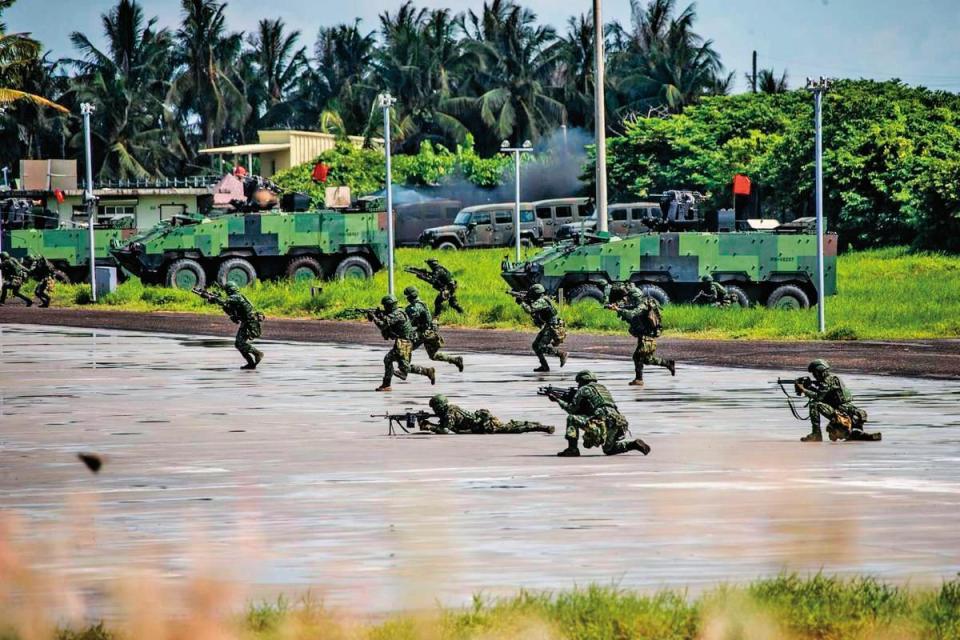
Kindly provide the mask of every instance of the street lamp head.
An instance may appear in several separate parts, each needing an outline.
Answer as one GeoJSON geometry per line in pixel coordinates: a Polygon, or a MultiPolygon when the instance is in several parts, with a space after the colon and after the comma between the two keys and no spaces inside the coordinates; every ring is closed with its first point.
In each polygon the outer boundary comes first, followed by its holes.
{"type": "Polygon", "coordinates": [[[522,145],[524,149],[528,149],[532,148],[532,144],[530,140],[525,140],[522,145]]]}
{"type": "Polygon", "coordinates": [[[501,143],[501,149],[505,150],[509,148],[510,144],[508,140],[503,140],[501,143]]]}
{"type": "Polygon", "coordinates": [[[80,108],[81,114],[85,115],[87,114],[91,114],[95,112],[95,108],[93,104],[89,103],[81,103],[80,108]]]}
{"type": "Polygon", "coordinates": [[[391,107],[396,103],[396,99],[388,92],[378,94],[378,107],[382,109],[387,109],[391,107]]]}

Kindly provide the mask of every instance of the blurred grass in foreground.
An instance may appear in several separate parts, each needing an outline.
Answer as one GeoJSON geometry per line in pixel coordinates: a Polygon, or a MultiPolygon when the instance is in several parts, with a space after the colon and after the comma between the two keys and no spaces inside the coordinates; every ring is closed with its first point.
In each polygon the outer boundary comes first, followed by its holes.
{"type": "MultiPolygon", "coordinates": [[[[828,331],[827,340],[935,338],[960,337],[960,257],[926,253],[910,253],[902,247],[845,254],[839,257],[839,294],[828,299],[826,309],[828,331]]],[[[423,298],[432,305],[434,293],[430,286],[401,271],[403,266],[421,266],[427,257],[436,256],[455,273],[460,283],[458,296],[467,312],[463,316],[446,310],[440,319],[443,325],[533,330],[528,318],[505,292],[507,287],[500,277],[500,262],[512,249],[498,249],[445,252],[417,249],[398,249],[396,283],[398,293],[409,284],[417,284],[423,298]]],[[[665,335],[699,338],[756,339],[816,339],[816,310],[785,312],[760,307],[728,309],[673,304],[664,309],[665,335]]],[[[323,292],[311,296],[311,283],[259,282],[244,291],[267,316],[332,318],[345,308],[376,306],[386,290],[387,273],[382,271],[369,281],[316,282],[323,292]]],[[[138,311],[155,310],[210,313],[221,312],[189,292],[143,285],[134,278],[103,299],[101,307],[138,311]]],[[[625,332],[626,328],[613,313],[589,302],[566,307],[562,313],[572,331],[625,332]]],[[[89,288],[81,285],[59,285],[55,293],[55,304],[63,307],[89,302],[89,288]]]]}

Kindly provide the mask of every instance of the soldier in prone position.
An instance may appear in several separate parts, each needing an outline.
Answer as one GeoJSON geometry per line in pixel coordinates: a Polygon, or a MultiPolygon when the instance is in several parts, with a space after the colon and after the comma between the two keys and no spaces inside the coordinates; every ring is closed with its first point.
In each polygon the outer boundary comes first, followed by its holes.
{"type": "Polygon", "coordinates": [[[581,431],[583,435],[583,444],[587,448],[600,446],[605,455],[614,455],[636,450],[646,455],[652,450],[641,438],[624,442],[628,429],[627,420],[619,411],[608,389],[603,385],[599,384],[596,377],[592,372],[585,370],[576,374],[577,391],[569,401],[552,394],[547,396],[568,413],[565,437],[568,444],[567,448],[556,455],[563,457],[575,457],[580,455],[578,441],[581,431]]]}
{"type": "Polygon", "coordinates": [[[544,287],[539,284],[533,284],[523,299],[516,298],[516,302],[531,316],[535,325],[540,329],[533,343],[532,348],[539,360],[540,366],[533,371],[538,372],[548,372],[550,369],[545,356],[550,355],[557,357],[560,361],[561,369],[566,363],[568,354],[565,350],[559,349],[566,337],[566,331],[564,323],[551,299],[546,295],[544,287]]]}
{"type": "Polygon", "coordinates": [[[235,347],[248,363],[240,368],[247,370],[255,370],[265,355],[253,346],[253,341],[262,336],[262,323],[264,316],[254,308],[252,304],[240,291],[238,285],[228,281],[223,287],[223,291],[228,295],[225,299],[204,290],[193,290],[209,303],[219,305],[231,320],[239,325],[235,340],[235,347]]]}
{"type": "Polygon", "coordinates": [[[5,251],[0,252],[0,274],[2,274],[3,281],[2,290],[0,290],[0,305],[5,304],[8,291],[15,297],[19,298],[25,302],[26,306],[32,306],[33,303],[31,299],[21,293],[20,289],[28,276],[28,272],[20,262],[11,256],[5,251]]]}
{"type": "Polygon", "coordinates": [[[462,356],[450,356],[440,351],[444,344],[443,338],[440,334],[438,325],[427,306],[419,297],[419,293],[416,287],[410,285],[404,289],[404,294],[409,304],[406,308],[406,313],[417,334],[413,345],[414,352],[419,346],[423,345],[430,360],[450,363],[457,367],[461,373],[464,369],[462,356]]]}
{"type": "Polygon", "coordinates": [[[449,403],[445,396],[437,394],[430,399],[429,404],[439,421],[438,425],[430,423],[425,419],[419,419],[419,425],[421,429],[439,433],[472,434],[512,434],[533,432],[554,433],[555,427],[536,422],[511,420],[505,423],[494,416],[487,410],[467,411],[454,404],[449,403]]]}
{"type": "Polygon", "coordinates": [[[795,383],[796,392],[809,398],[809,413],[812,429],[811,433],[800,439],[804,442],[822,442],[823,437],[820,425],[820,416],[826,417],[829,422],[827,427],[828,435],[832,441],[838,440],[881,441],[881,433],[864,433],[863,427],[867,419],[867,413],[853,405],[853,398],[842,381],[830,371],[829,363],[822,359],[817,359],[810,363],[808,370],[814,379],[800,378],[795,383]]]}
{"type": "Polygon", "coordinates": [[[607,308],[615,310],[620,318],[628,323],[630,335],[637,338],[637,346],[633,354],[633,359],[635,367],[635,378],[629,384],[633,386],[644,386],[643,375],[644,365],[660,366],[668,369],[673,377],[676,372],[676,364],[674,360],[668,360],[656,356],[656,343],[655,338],[661,334],[662,327],[659,303],[652,296],[644,296],[641,292],[639,299],[635,293],[628,299],[626,304],[607,305],[607,308]]]}
{"type": "Polygon", "coordinates": [[[381,301],[382,311],[378,313],[372,313],[368,316],[380,330],[384,339],[394,341],[393,347],[384,358],[384,377],[381,385],[375,391],[391,391],[392,377],[395,375],[405,381],[410,372],[430,378],[431,385],[435,384],[435,370],[411,364],[412,351],[416,333],[409,319],[403,310],[399,308],[397,299],[392,295],[383,296],[381,301]],[[398,366],[394,372],[394,364],[398,366]]]}

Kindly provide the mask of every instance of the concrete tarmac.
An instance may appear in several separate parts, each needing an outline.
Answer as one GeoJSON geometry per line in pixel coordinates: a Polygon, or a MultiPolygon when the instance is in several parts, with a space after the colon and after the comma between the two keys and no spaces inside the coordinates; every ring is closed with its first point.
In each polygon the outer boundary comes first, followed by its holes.
{"type": "Polygon", "coordinates": [[[32,563],[74,587],[79,598],[95,601],[129,573],[147,569],[169,581],[204,572],[247,586],[257,596],[308,590],[349,611],[372,612],[467,602],[472,593],[514,593],[518,588],[553,589],[596,583],[648,589],[746,581],[787,571],[871,574],[891,581],[936,582],[960,571],[960,383],[945,381],[854,375],[844,377],[884,442],[800,444],[809,426],[792,418],[770,371],[683,366],[675,379],[655,368],[642,391],[628,386],[630,362],[575,359],[562,371],[536,375],[534,356],[467,354],[467,372],[440,363],[437,386],[413,375],[388,394],[375,393],[386,348],[265,341],[266,358],[258,372],[242,371],[230,337],[163,336],[131,332],[0,325],[0,507],[7,538],[31,552],[32,563]],[[636,453],[607,458],[594,448],[578,459],[558,459],[565,414],[535,392],[541,384],[572,385],[575,371],[589,367],[608,385],[634,431],[654,448],[648,458],[636,453]],[[468,409],[487,407],[501,417],[540,420],[558,426],[557,435],[387,436],[387,422],[370,414],[427,408],[426,401],[437,391],[468,409]],[[76,459],[79,451],[103,455],[105,466],[94,476],[76,459]]]}

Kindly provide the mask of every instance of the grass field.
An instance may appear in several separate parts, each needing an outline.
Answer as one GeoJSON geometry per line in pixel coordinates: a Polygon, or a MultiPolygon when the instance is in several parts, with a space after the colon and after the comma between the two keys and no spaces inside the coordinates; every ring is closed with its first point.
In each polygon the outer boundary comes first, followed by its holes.
{"type": "Polygon", "coordinates": [[[242,616],[231,615],[216,607],[216,597],[197,599],[176,619],[155,614],[132,622],[123,618],[83,629],[62,628],[44,632],[35,618],[27,629],[13,622],[5,629],[0,621],[0,637],[10,640],[99,640],[116,639],[267,640],[348,639],[381,640],[495,640],[515,638],[589,640],[868,640],[944,640],[960,638],[960,582],[954,581],[929,590],[891,586],[869,578],[841,579],[819,575],[806,578],[785,575],[740,587],[720,587],[693,598],[677,590],[645,594],[598,586],[551,594],[524,592],[509,598],[494,600],[475,597],[473,606],[462,609],[444,609],[413,615],[397,614],[371,622],[344,617],[309,598],[295,604],[285,600],[251,605],[242,616]]]}
{"type": "MultiPolygon", "coordinates": [[[[935,254],[910,254],[904,249],[894,248],[845,254],[838,259],[838,295],[828,299],[826,308],[828,331],[825,337],[832,340],[960,337],[960,257],[935,254]]],[[[665,335],[700,338],[759,339],[817,339],[815,309],[791,312],[755,307],[747,309],[720,309],[687,305],[669,305],[664,312],[665,335]]],[[[494,328],[533,328],[528,319],[505,292],[506,286],[499,276],[499,264],[508,249],[442,253],[441,261],[457,274],[460,284],[460,299],[467,312],[462,316],[447,310],[441,318],[443,325],[494,328]]],[[[322,282],[322,292],[312,296],[310,284],[283,282],[260,282],[245,291],[253,303],[269,316],[332,318],[345,308],[376,306],[386,289],[386,272],[380,272],[370,281],[322,282]]],[[[217,309],[188,292],[145,286],[132,279],[102,301],[103,306],[129,310],[157,310],[220,313],[217,309]]],[[[616,315],[590,302],[564,308],[563,314],[571,330],[606,332],[626,331],[616,315]]],[[[399,269],[407,265],[422,266],[423,260],[436,252],[416,249],[404,249],[397,251],[397,291],[410,284],[418,284],[425,299],[432,301],[432,289],[399,269]]],[[[54,303],[60,305],[81,304],[88,300],[89,286],[59,286],[54,303]]]]}

